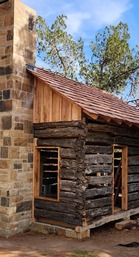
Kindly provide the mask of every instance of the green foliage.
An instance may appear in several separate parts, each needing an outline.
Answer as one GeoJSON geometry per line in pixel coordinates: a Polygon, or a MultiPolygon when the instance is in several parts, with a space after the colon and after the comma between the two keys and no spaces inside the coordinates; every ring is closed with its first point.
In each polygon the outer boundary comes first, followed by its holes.
{"type": "Polygon", "coordinates": [[[81,37],[76,42],[71,35],[67,33],[66,16],[60,14],[53,23],[50,28],[44,19],[39,16],[37,20],[37,46],[38,54],[49,66],[54,71],[60,73],[69,78],[81,80],[86,83],[108,91],[118,93],[125,89],[127,85],[130,85],[131,92],[134,93],[137,88],[139,77],[139,49],[137,45],[134,49],[130,49],[129,42],[130,36],[127,24],[121,22],[116,26],[110,26],[105,28],[103,32],[96,35],[95,40],[90,43],[91,51],[91,55],[90,60],[87,60],[84,53],[84,43],[81,37]]]}
{"type": "Polygon", "coordinates": [[[82,70],[81,73],[85,80],[87,84],[95,84],[98,88],[103,89],[110,92],[114,92],[118,93],[125,89],[126,85],[130,83],[132,92],[136,89],[139,77],[139,51],[138,47],[131,49],[130,48],[128,41],[130,37],[127,24],[121,22],[116,26],[106,27],[102,33],[98,33],[95,38],[95,42],[92,41],[90,45],[92,52],[91,61],[82,66],[82,70]]]}
{"type": "Polygon", "coordinates": [[[81,38],[79,38],[77,42],[76,42],[70,34],[68,34],[66,30],[67,26],[65,22],[67,16],[61,15],[56,18],[56,19],[53,24],[49,27],[44,19],[40,16],[37,19],[37,48],[39,56],[48,64],[51,69],[64,75],[69,78],[76,79],[78,75],[80,67],[80,65],[84,58],[83,47],[83,42],[81,38]]]}

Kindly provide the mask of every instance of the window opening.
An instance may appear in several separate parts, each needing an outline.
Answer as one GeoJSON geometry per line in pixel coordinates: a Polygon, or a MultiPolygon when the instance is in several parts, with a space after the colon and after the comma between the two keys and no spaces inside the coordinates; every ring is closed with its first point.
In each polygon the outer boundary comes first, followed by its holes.
{"type": "Polygon", "coordinates": [[[41,148],[40,151],[40,196],[48,197],[49,198],[58,199],[58,189],[59,171],[59,153],[58,148],[41,148]]]}
{"type": "Polygon", "coordinates": [[[127,147],[122,146],[114,145],[114,188],[113,193],[114,195],[113,200],[114,210],[122,210],[120,209],[126,210],[127,208],[127,147]]]}

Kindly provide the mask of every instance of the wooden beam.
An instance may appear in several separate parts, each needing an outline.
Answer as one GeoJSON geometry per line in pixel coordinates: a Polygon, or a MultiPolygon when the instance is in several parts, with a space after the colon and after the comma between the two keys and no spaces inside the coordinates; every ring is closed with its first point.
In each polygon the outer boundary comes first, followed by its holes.
{"type": "Polygon", "coordinates": [[[130,218],[130,216],[134,215],[139,214],[139,207],[135,208],[130,210],[119,212],[116,213],[111,215],[104,216],[103,215],[101,219],[95,219],[97,220],[92,219],[92,223],[83,227],[84,226],[77,226],[75,227],[75,231],[79,233],[80,232],[101,226],[112,221],[116,221],[117,220],[130,218]]]}
{"type": "Polygon", "coordinates": [[[88,112],[83,109],[83,112],[89,116],[90,117],[94,119],[95,120],[99,119],[98,118],[98,114],[93,114],[88,112]]]}

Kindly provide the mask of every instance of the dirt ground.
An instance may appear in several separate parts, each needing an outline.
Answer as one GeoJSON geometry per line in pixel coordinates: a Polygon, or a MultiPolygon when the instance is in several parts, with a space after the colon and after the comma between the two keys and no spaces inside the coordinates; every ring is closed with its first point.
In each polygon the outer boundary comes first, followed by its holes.
{"type": "Polygon", "coordinates": [[[23,234],[13,237],[9,239],[0,238],[0,256],[5,257],[44,257],[42,256],[51,257],[139,257],[139,247],[127,247],[119,246],[119,244],[125,244],[133,242],[139,242],[139,227],[133,228],[128,230],[126,229],[122,231],[116,230],[112,224],[112,226],[104,226],[97,229],[91,231],[91,237],[82,240],[67,238],[60,236],[50,235],[48,236],[31,232],[27,232],[23,234]]]}

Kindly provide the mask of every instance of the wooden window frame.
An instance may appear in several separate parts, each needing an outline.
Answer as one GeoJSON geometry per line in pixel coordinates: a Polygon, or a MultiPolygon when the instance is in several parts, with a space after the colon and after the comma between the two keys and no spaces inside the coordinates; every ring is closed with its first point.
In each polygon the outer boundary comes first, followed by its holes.
{"type": "Polygon", "coordinates": [[[128,210],[128,146],[126,146],[118,144],[114,144],[113,147],[113,186],[112,184],[113,189],[112,192],[113,190],[112,197],[112,209],[113,213],[115,212],[114,199],[114,147],[117,146],[121,147],[122,149],[122,165],[121,163],[122,169],[122,199],[121,206],[120,210],[128,210]]]}
{"type": "Polygon", "coordinates": [[[52,146],[35,146],[34,161],[34,198],[45,200],[53,201],[55,202],[59,202],[60,200],[60,196],[59,198],[60,192],[60,147],[52,146]],[[41,178],[40,161],[40,150],[43,149],[51,149],[55,148],[58,149],[58,164],[57,185],[57,198],[53,198],[45,196],[41,196],[40,194],[41,178]]]}

